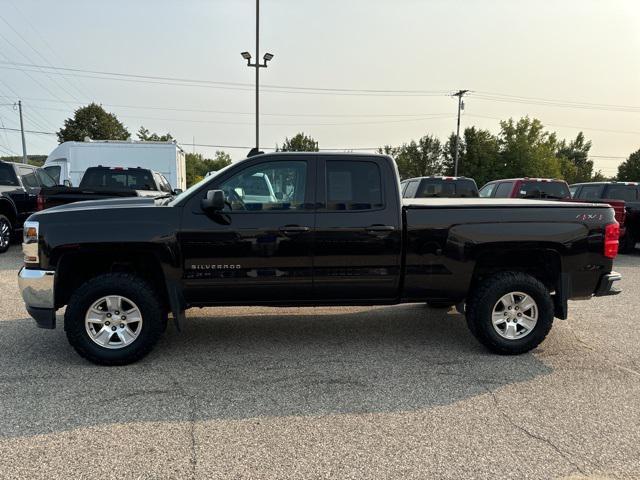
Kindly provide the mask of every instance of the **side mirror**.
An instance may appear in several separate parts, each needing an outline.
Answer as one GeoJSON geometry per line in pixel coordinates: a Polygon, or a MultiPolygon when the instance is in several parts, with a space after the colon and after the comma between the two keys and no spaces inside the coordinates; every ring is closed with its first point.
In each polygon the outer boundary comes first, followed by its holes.
{"type": "Polygon", "coordinates": [[[182,193],[183,191],[182,189],[176,188],[178,189],[174,189],[173,192],[174,195],[178,195],[182,193]]]}
{"type": "Polygon", "coordinates": [[[223,190],[208,190],[206,196],[201,202],[201,208],[206,212],[215,212],[222,211],[225,206],[225,196],[223,190]]]}
{"type": "Polygon", "coordinates": [[[71,181],[67,179],[63,181],[63,185],[66,187],[70,187],[72,186],[71,181]]]}
{"type": "Polygon", "coordinates": [[[276,192],[275,195],[276,199],[279,200],[283,200],[284,196],[282,192],[276,192]]]}

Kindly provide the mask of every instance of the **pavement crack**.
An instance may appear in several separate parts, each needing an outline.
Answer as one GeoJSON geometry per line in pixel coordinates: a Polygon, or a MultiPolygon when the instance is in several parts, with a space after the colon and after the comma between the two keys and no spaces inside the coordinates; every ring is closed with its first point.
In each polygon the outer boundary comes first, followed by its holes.
{"type": "MultiPolygon", "coordinates": [[[[501,416],[505,418],[509,424],[527,436],[531,438],[547,445],[576,469],[581,474],[586,476],[587,474],[583,468],[580,465],[573,461],[569,454],[565,452],[547,438],[532,432],[526,428],[520,425],[516,422],[507,414],[501,411],[499,412],[501,416]]],[[[484,385],[482,385],[490,396],[496,408],[500,407],[496,393],[484,385]]]]}

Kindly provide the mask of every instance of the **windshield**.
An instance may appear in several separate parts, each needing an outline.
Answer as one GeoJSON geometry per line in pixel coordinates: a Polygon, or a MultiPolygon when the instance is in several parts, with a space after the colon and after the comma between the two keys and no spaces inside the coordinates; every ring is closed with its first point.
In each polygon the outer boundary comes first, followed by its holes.
{"type": "Polygon", "coordinates": [[[172,199],[167,205],[170,206],[174,206],[178,204],[182,201],[189,197],[196,191],[204,185],[213,181],[219,175],[224,172],[233,165],[233,163],[226,166],[220,170],[213,173],[207,176],[203,179],[196,183],[192,185],[184,191],[172,199]]]}
{"type": "Polygon", "coordinates": [[[9,186],[18,186],[18,180],[16,176],[13,168],[11,165],[4,163],[0,163],[0,185],[9,186]]]}
{"type": "Polygon", "coordinates": [[[570,199],[571,195],[567,183],[560,181],[552,182],[530,181],[526,181],[521,184],[518,194],[519,198],[558,199],[570,199]]]}

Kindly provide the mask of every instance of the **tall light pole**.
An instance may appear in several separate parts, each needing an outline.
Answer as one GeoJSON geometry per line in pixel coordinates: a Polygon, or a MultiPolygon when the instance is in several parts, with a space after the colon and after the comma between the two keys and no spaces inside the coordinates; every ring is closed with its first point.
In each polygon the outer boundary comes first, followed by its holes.
{"type": "Polygon", "coordinates": [[[455,147],[455,151],[454,176],[458,176],[458,169],[459,147],[459,141],[460,119],[461,111],[463,103],[462,102],[462,98],[465,94],[469,92],[469,90],[460,90],[451,96],[458,96],[458,103],[457,126],[455,147]]]}
{"type": "Polygon", "coordinates": [[[255,134],[256,138],[255,145],[256,152],[260,150],[259,139],[259,74],[260,68],[267,68],[267,62],[271,60],[274,55],[266,52],[263,57],[263,63],[259,63],[258,59],[260,54],[259,51],[259,0],[256,0],[256,50],[255,48],[256,60],[253,64],[251,61],[252,55],[246,51],[241,53],[242,57],[246,60],[249,67],[255,68],[255,90],[256,104],[255,108],[256,124],[255,128],[256,130],[255,134]]]}
{"type": "Polygon", "coordinates": [[[21,100],[18,100],[17,104],[18,106],[20,121],[21,137],[22,143],[23,157],[23,161],[25,164],[28,163],[26,148],[23,117],[21,100]]]}

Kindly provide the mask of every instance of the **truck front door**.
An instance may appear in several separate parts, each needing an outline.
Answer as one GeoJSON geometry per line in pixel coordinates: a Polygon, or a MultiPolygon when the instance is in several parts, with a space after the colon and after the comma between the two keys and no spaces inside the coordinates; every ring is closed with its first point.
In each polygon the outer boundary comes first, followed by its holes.
{"type": "Polygon", "coordinates": [[[258,158],[243,163],[242,167],[227,170],[214,179],[205,190],[194,196],[185,207],[179,241],[182,247],[186,301],[192,304],[278,302],[312,300],[313,273],[312,269],[315,210],[315,191],[314,184],[316,162],[313,156],[287,155],[266,160],[258,158]],[[206,214],[199,206],[207,190],[224,190],[228,204],[224,211],[217,214],[206,214]]]}
{"type": "Polygon", "coordinates": [[[398,297],[401,268],[401,239],[402,219],[396,172],[390,163],[379,157],[327,155],[320,157],[318,164],[316,234],[314,264],[314,286],[315,298],[320,302],[337,302],[371,300],[387,301],[398,297]]]}

